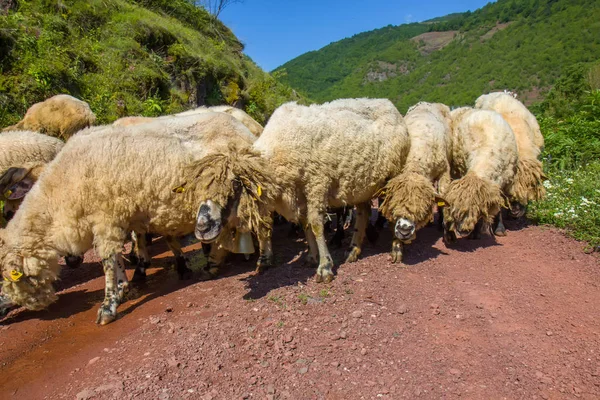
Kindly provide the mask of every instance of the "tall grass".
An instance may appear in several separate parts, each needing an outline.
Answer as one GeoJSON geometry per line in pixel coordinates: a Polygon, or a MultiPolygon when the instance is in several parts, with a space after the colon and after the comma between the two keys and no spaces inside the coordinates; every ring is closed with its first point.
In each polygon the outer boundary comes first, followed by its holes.
{"type": "Polygon", "coordinates": [[[586,93],[582,103],[577,106],[578,111],[565,118],[559,118],[552,116],[540,116],[538,120],[545,138],[544,165],[548,179],[545,183],[547,190],[547,196],[545,200],[532,204],[529,210],[529,217],[538,223],[551,224],[564,229],[575,238],[586,241],[592,246],[600,246],[600,90],[591,90],[586,93]]]}

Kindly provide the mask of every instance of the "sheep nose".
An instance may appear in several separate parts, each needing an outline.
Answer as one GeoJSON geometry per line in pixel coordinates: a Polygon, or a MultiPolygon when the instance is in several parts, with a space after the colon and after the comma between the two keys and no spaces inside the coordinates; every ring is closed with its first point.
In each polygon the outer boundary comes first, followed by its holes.
{"type": "Polygon", "coordinates": [[[209,230],[210,228],[210,220],[208,216],[204,215],[199,215],[197,221],[196,226],[197,230],[201,232],[205,232],[209,230]]]}
{"type": "Polygon", "coordinates": [[[414,226],[410,223],[407,221],[401,221],[400,226],[399,225],[400,230],[405,231],[410,231],[412,230],[414,226]]]}

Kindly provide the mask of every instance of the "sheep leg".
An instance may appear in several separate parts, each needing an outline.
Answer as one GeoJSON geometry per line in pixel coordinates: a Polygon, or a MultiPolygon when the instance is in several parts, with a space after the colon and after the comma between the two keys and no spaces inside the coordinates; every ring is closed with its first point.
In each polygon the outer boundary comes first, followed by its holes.
{"type": "Polygon", "coordinates": [[[344,223],[343,219],[345,211],[345,209],[336,209],[336,227],[335,232],[332,238],[330,239],[329,244],[337,247],[341,247],[344,237],[344,223]]]}
{"type": "Polygon", "coordinates": [[[332,271],[333,265],[333,260],[328,250],[323,229],[323,223],[322,221],[315,223],[311,223],[311,230],[314,235],[318,249],[320,258],[320,262],[317,271],[316,282],[328,283],[332,281],[334,276],[332,271]]]}
{"type": "Polygon", "coordinates": [[[138,250],[137,251],[138,245],[137,234],[133,231],[131,231],[131,242],[132,244],[131,249],[127,257],[131,265],[136,265],[139,263],[138,250]]]}
{"type": "Polygon", "coordinates": [[[357,209],[356,224],[354,232],[352,239],[351,245],[347,253],[346,263],[356,262],[361,252],[361,248],[364,238],[367,226],[369,219],[370,207],[370,203],[366,202],[357,205],[357,209]]]}
{"type": "Polygon", "coordinates": [[[443,214],[444,206],[438,206],[438,216],[437,225],[438,231],[444,231],[444,219],[443,214]]]}
{"type": "Polygon", "coordinates": [[[506,236],[506,229],[503,223],[503,219],[502,212],[501,210],[496,216],[494,220],[494,234],[497,236],[506,236]]]}
{"type": "Polygon", "coordinates": [[[256,269],[256,273],[261,273],[265,270],[273,265],[273,260],[272,243],[271,239],[272,235],[272,228],[262,228],[258,230],[259,252],[259,257],[257,263],[256,269]]]}
{"type": "Polygon", "coordinates": [[[228,251],[217,244],[213,243],[211,247],[210,253],[208,257],[208,261],[206,266],[201,271],[201,275],[200,280],[203,281],[213,279],[218,276],[220,267],[222,266],[227,255],[228,251]]]}
{"type": "Polygon", "coordinates": [[[305,230],[305,236],[307,241],[308,247],[308,253],[303,263],[305,267],[313,267],[318,265],[317,259],[318,253],[318,248],[316,239],[311,228],[307,227],[305,230]]]}
{"type": "Polygon", "coordinates": [[[483,228],[483,220],[480,219],[476,224],[472,232],[469,234],[468,239],[475,240],[477,240],[481,238],[481,232],[483,228]]]}
{"type": "Polygon", "coordinates": [[[103,303],[98,310],[96,324],[105,325],[115,320],[117,316],[117,308],[120,302],[118,290],[118,284],[117,279],[119,267],[119,261],[118,263],[117,253],[114,253],[108,257],[102,260],[105,277],[105,297],[103,303]]]}
{"type": "Polygon", "coordinates": [[[184,280],[191,279],[194,273],[187,266],[187,262],[183,254],[180,241],[176,238],[172,236],[166,236],[165,239],[169,248],[173,253],[175,257],[176,261],[176,269],[178,276],[180,280],[184,280]]]}
{"type": "Polygon", "coordinates": [[[401,263],[403,259],[404,245],[402,241],[396,238],[393,239],[391,254],[391,259],[392,263],[401,263]]]}
{"type": "Polygon", "coordinates": [[[141,282],[145,281],[146,277],[146,271],[148,267],[149,269],[151,259],[148,252],[146,242],[146,236],[143,234],[137,234],[136,232],[132,232],[132,253],[136,254],[137,263],[136,264],[136,268],[133,275],[132,282],[141,282]]]}
{"type": "Polygon", "coordinates": [[[119,303],[121,303],[124,299],[126,294],[129,290],[129,281],[126,274],[126,270],[124,262],[121,254],[117,254],[117,267],[116,271],[117,291],[119,303]]]}

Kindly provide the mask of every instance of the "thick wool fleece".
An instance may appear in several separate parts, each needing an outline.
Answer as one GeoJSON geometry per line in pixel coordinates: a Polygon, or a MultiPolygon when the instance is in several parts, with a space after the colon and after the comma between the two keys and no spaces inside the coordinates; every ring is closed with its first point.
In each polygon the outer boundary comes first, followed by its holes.
{"type": "Polygon", "coordinates": [[[449,205],[449,212],[445,213],[445,218],[452,219],[456,221],[464,219],[468,211],[470,216],[463,224],[467,224],[472,229],[471,222],[476,221],[480,215],[487,219],[494,216],[506,202],[500,195],[508,193],[511,189],[518,162],[518,153],[515,138],[510,127],[500,114],[492,111],[475,109],[464,107],[452,111],[452,163],[451,168],[452,176],[457,179],[451,183],[444,195],[449,205]]]}
{"type": "Polygon", "coordinates": [[[393,104],[386,99],[342,99],[320,105],[302,106],[293,102],[284,104],[275,111],[260,138],[255,142],[254,147],[267,159],[275,177],[279,180],[282,190],[276,206],[276,211],[287,219],[295,221],[306,218],[315,221],[319,220],[327,207],[339,207],[368,202],[387,181],[400,173],[404,165],[410,145],[404,120],[393,104]],[[312,215],[307,215],[308,208],[312,210],[312,215]]]}
{"type": "MultiPolygon", "coordinates": [[[[46,135],[28,131],[9,131],[0,134],[0,177],[4,175],[10,167],[20,168],[24,168],[28,170],[26,177],[30,178],[34,183],[37,180],[45,165],[53,159],[63,147],[64,143],[58,139],[46,135]]],[[[4,199],[6,209],[15,211],[23,200],[12,200],[4,199]]]]}
{"type": "Polygon", "coordinates": [[[0,134],[0,176],[6,172],[10,167],[21,167],[31,169],[44,165],[52,160],[65,144],[61,140],[45,135],[29,131],[8,131],[0,134]]]}
{"type": "Polygon", "coordinates": [[[59,271],[57,256],[67,254],[81,254],[93,246],[98,254],[103,259],[121,251],[128,231],[151,232],[166,236],[183,236],[194,231],[201,186],[187,180],[189,172],[201,158],[233,143],[240,147],[251,146],[254,137],[245,127],[231,116],[220,113],[207,114],[193,124],[175,127],[159,122],[131,127],[116,127],[92,128],[73,137],[58,155],[46,168],[5,230],[0,233],[0,259],[3,276],[14,270],[25,274],[18,282],[4,282],[3,291],[16,303],[35,309],[44,308],[55,299],[52,283],[59,271]]]}
{"type": "Polygon", "coordinates": [[[4,129],[4,131],[15,130],[27,130],[34,131],[57,137],[63,140],[67,140],[78,131],[95,123],[96,117],[87,103],[65,94],[54,96],[42,102],[37,103],[31,106],[27,111],[23,119],[15,125],[4,129]]]}
{"type": "Polygon", "coordinates": [[[229,229],[233,228],[239,231],[253,231],[259,235],[266,230],[270,230],[272,223],[270,216],[276,199],[280,192],[276,181],[273,176],[268,165],[258,152],[248,148],[238,148],[232,144],[226,152],[213,154],[206,157],[191,171],[192,180],[197,181],[201,190],[200,201],[211,200],[219,204],[226,204],[234,195],[236,186],[241,192],[236,216],[227,224],[229,229]]]}
{"type": "Polygon", "coordinates": [[[259,123],[242,110],[229,106],[214,106],[212,107],[200,107],[195,109],[172,115],[168,115],[156,118],[137,116],[123,117],[113,122],[113,125],[118,126],[129,126],[148,123],[157,120],[166,119],[176,117],[184,117],[213,112],[221,112],[231,115],[243,124],[257,137],[261,135],[263,128],[259,123]]]}
{"type": "Polygon", "coordinates": [[[405,166],[401,175],[389,181],[384,190],[386,197],[381,209],[384,216],[390,220],[403,218],[413,221],[417,227],[421,227],[430,220],[435,196],[434,182],[439,182],[440,194],[444,192],[450,181],[451,133],[450,109],[444,104],[420,102],[409,109],[404,119],[406,123],[410,140],[410,149],[405,166]]]}
{"type": "Polygon", "coordinates": [[[521,102],[506,93],[491,93],[479,97],[476,102],[476,108],[495,111],[502,115],[511,128],[515,136],[519,155],[519,163],[514,181],[513,189],[509,194],[512,199],[524,205],[531,201],[541,200],[545,194],[543,182],[546,178],[543,173],[542,163],[537,159],[540,153],[544,143],[537,120],[521,102]]]}

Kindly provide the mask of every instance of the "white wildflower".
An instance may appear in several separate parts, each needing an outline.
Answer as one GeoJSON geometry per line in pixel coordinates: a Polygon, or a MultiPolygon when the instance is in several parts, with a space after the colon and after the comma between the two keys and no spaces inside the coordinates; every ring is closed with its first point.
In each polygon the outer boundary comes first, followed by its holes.
{"type": "Polygon", "coordinates": [[[547,180],[543,182],[543,186],[547,189],[549,189],[553,188],[553,186],[549,180],[547,180]]]}
{"type": "Polygon", "coordinates": [[[565,182],[569,184],[573,183],[573,179],[571,178],[567,178],[566,177],[565,182]]]}
{"type": "Polygon", "coordinates": [[[554,217],[559,218],[563,216],[563,213],[561,212],[556,212],[555,214],[554,212],[554,217]]]}

